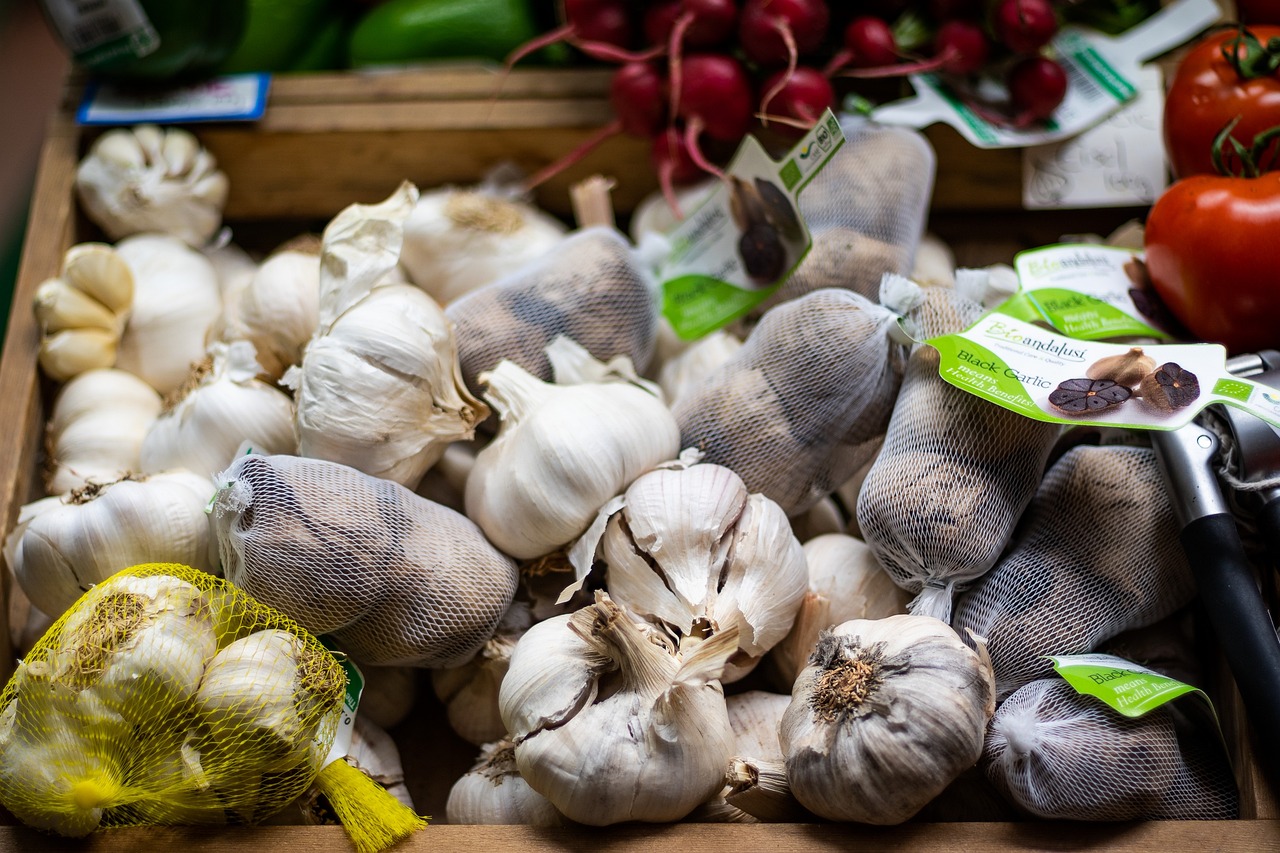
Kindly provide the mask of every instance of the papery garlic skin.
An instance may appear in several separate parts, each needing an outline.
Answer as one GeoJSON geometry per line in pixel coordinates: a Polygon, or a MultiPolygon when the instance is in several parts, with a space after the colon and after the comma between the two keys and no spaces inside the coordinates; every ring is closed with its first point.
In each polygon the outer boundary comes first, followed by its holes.
{"type": "Polygon", "coordinates": [[[412,488],[452,441],[472,438],[476,424],[489,415],[487,407],[468,392],[462,381],[452,326],[438,305],[420,289],[408,284],[378,284],[396,269],[402,241],[404,220],[417,197],[417,189],[406,183],[379,205],[351,205],[325,228],[321,261],[320,325],[316,335],[307,345],[300,368],[287,373],[284,382],[296,389],[296,430],[300,455],[341,463],[412,488]]]}
{"type": "Polygon", "coordinates": [[[320,240],[305,235],[282,246],[262,263],[240,296],[236,311],[239,335],[252,342],[257,351],[257,358],[267,376],[279,379],[289,367],[300,363],[306,344],[316,332],[319,322],[320,260],[320,240]]]}
{"type": "Polygon", "coordinates": [[[228,344],[214,342],[206,359],[194,369],[187,382],[165,400],[165,408],[153,422],[141,445],[139,459],[144,472],[183,469],[210,476],[226,468],[241,445],[247,440],[257,453],[292,453],[296,450],[293,401],[286,393],[258,379],[259,366],[255,360],[253,346],[245,340],[228,344]]]}
{"type": "Polygon", "coordinates": [[[994,711],[994,681],[989,661],[968,647],[949,626],[930,616],[898,615],[879,620],[851,620],[822,635],[810,663],[799,676],[778,731],[793,795],[806,808],[823,818],[891,826],[909,819],[981,756],[986,726],[994,711]]]}
{"type": "Polygon", "coordinates": [[[160,234],[140,234],[121,241],[115,249],[133,273],[135,288],[130,317],[121,338],[115,366],[141,377],[163,395],[177,389],[186,378],[192,365],[202,360],[211,328],[220,320],[223,300],[216,273],[209,260],[174,237],[160,234]]]}
{"type": "Polygon", "coordinates": [[[600,592],[594,604],[571,615],[536,624],[518,643],[500,694],[500,710],[516,744],[515,755],[520,775],[569,819],[597,826],[629,821],[665,822],[680,819],[721,790],[724,767],[733,745],[719,674],[738,641],[733,629],[714,636],[682,655],[600,592]],[[601,679],[607,672],[611,689],[601,691],[601,679]]]}
{"type": "Polygon", "coordinates": [[[123,568],[147,562],[177,562],[214,574],[218,568],[216,545],[210,533],[205,507],[215,491],[210,479],[183,470],[90,485],[59,497],[46,498],[41,504],[44,509],[18,525],[7,536],[5,549],[17,580],[34,605],[51,616],[63,613],[84,591],[123,568]]]}
{"type": "Polygon", "coordinates": [[[488,387],[485,397],[502,419],[496,438],[479,452],[466,484],[465,503],[467,514],[499,549],[518,559],[532,559],[546,554],[584,534],[601,506],[648,469],[675,456],[679,449],[679,429],[670,411],[658,397],[626,381],[564,385],[544,383],[516,364],[505,360],[484,377],[488,387]]]}
{"type": "Polygon", "coordinates": [[[822,631],[854,619],[876,619],[906,613],[911,594],[899,587],[880,565],[872,549],[858,538],[842,534],[826,534],[806,541],[803,546],[809,578],[808,588],[791,631],[770,653],[771,668],[780,687],[790,690],[800,672],[805,668],[822,631]]]}
{"type": "Polygon", "coordinates": [[[161,129],[151,124],[111,130],[99,137],[76,169],[75,186],[84,213],[114,241],[142,232],[167,232],[196,248],[207,244],[220,226],[229,187],[226,175],[217,168],[216,159],[189,132],[176,128],[161,129]]]}
{"type": "Polygon", "coordinates": [[[561,241],[569,229],[565,224],[528,203],[484,188],[466,189],[446,187],[423,193],[405,223],[405,234],[401,262],[410,280],[443,306],[465,294],[500,279],[539,257],[561,241]]]}
{"type": "Polygon", "coordinates": [[[474,767],[455,782],[450,791],[446,807],[446,819],[451,824],[486,825],[524,825],[540,827],[564,826],[569,823],[545,797],[533,790],[521,776],[516,764],[512,741],[501,739],[484,745],[474,767]]]}
{"type": "Polygon", "coordinates": [[[752,670],[766,652],[788,634],[806,588],[807,574],[802,547],[791,531],[790,522],[777,504],[760,494],[750,495],[740,477],[722,465],[667,463],[637,478],[621,497],[605,504],[589,532],[575,544],[570,555],[581,583],[598,558],[604,560],[606,584],[616,602],[685,639],[734,627],[740,647],[723,674],[725,684],[739,679],[752,670]]]}
{"type": "Polygon", "coordinates": [[[62,494],[85,485],[91,480],[111,481],[141,470],[140,452],[144,437],[161,410],[161,397],[150,385],[127,371],[105,368],[83,373],[66,383],[58,392],[45,433],[46,454],[49,464],[44,487],[50,495],[62,494]]]}

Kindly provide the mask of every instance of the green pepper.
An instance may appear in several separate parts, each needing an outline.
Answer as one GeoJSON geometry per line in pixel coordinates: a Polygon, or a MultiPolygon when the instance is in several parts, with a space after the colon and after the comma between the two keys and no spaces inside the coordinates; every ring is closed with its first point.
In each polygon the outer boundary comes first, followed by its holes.
{"type": "Polygon", "coordinates": [[[219,73],[232,73],[252,71],[280,71],[289,69],[311,50],[314,41],[332,19],[340,14],[335,0],[247,0],[247,21],[243,37],[234,51],[218,68],[219,73]]]}
{"type": "Polygon", "coordinates": [[[513,50],[539,33],[527,0],[389,0],[371,9],[357,24],[349,41],[349,62],[354,67],[402,63],[428,60],[473,58],[501,61],[513,50]]]}

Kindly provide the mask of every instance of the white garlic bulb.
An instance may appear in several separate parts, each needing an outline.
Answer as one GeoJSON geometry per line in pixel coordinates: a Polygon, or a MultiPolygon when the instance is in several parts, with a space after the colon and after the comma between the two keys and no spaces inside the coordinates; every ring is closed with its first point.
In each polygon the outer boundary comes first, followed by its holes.
{"type": "Polygon", "coordinates": [[[679,449],[679,429],[669,409],[658,397],[636,384],[624,380],[566,385],[545,383],[511,361],[503,360],[494,370],[482,376],[488,387],[485,397],[502,418],[496,438],[479,452],[465,488],[466,513],[501,551],[523,560],[544,555],[584,534],[600,507],[644,472],[676,455],[679,449]]]}
{"type": "Polygon", "coordinates": [[[407,666],[363,666],[362,671],[365,681],[359,708],[360,717],[384,729],[393,727],[404,720],[415,704],[418,668],[407,666]]]}
{"type": "Polygon", "coordinates": [[[499,740],[506,735],[506,727],[501,718],[498,703],[500,685],[509,667],[511,655],[520,637],[534,623],[529,608],[524,602],[514,602],[508,609],[494,634],[471,660],[457,667],[432,669],[431,674],[432,687],[437,697],[444,703],[450,727],[463,739],[478,746],[499,740]]]}
{"type": "Polygon", "coordinates": [[[956,275],[956,259],[953,251],[939,236],[927,231],[921,238],[916,250],[909,278],[924,286],[954,286],[956,275]]]}
{"type": "Polygon", "coordinates": [[[484,745],[474,767],[456,781],[450,791],[446,807],[447,820],[450,824],[493,825],[564,826],[569,823],[546,798],[532,789],[518,772],[512,741],[502,739],[484,745]]]}
{"type": "Polygon", "coordinates": [[[871,548],[859,539],[843,534],[827,534],[805,541],[803,548],[808,569],[808,588],[791,631],[771,652],[770,661],[778,686],[789,691],[814,650],[821,632],[853,619],[876,619],[906,613],[911,594],[897,586],[880,565],[871,548]]]}
{"type": "Polygon", "coordinates": [[[34,300],[34,312],[42,334],[38,359],[45,374],[55,381],[65,381],[86,371],[110,367],[115,363],[120,339],[134,296],[134,278],[127,264],[111,246],[97,243],[84,243],[73,246],[65,253],[59,276],[44,282],[37,288],[34,300]]]}
{"type": "Polygon", "coordinates": [[[164,410],[154,421],[142,442],[140,460],[144,472],[184,469],[203,475],[211,475],[228,467],[239,447],[246,441],[258,452],[266,454],[292,454],[295,450],[293,401],[286,393],[258,379],[259,366],[255,360],[253,346],[246,341],[228,343],[214,342],[204,360],[196,365],[186,383],[166,398],[164,410]]]}
{"type": "Polygon", "coordinates": [[[215,492],[211,480],[183,470],[150,475],[139,475],[104,484],[93,483],[62,496],[44,498],[26,521],[18,524],[6,539],[6,554],[11,554],[14,574],[34,606],[51,615],[62,614],[85,590],[123,568],[147,562],[181,563],[213,574],[218,567],[216,545],[210,533],[205,507],[215,492]]]}
{"type": "Polygon", "coordinates": [[[226,175],[218,169],[215,158],[190,132],[177,128],[164,129],[145,124],[130,128],[111,129],[98,138],[76,169],[75,188],[85,214],[114,241],[141,232],[161,232],[173,235],[195,248],[208,243],[220,226],[229,186],[226,175]]]}
{"type": "Polygon", "coordinates": [[[724,466],[685,463],[696,454],[686,454],[685,459],[666,464],[637,478],[622,496],[607,503],[586,535],[573,545],[570,556],[581,583],[599,558],[605,565],[605,583],[614,599],[633,612],[660,625],[680,638],[699,637],[735,627],[740,647],[722,678],[727,683],[747,675],[769,649],[787,635],[806,590],[807,574],[803,552],[781,507],[761,494],[750,495],[741,478],[724,466]]]}
{"type": "Polygon", "coordinates": [[[161,397],[150,385],[132,374],[111,367],[81,373],[62,387],[54,401],[45,436],[49,466],[45,486],[48,494],[62,494],[85,485],[90,481],[110,481],[141,470],[140,451],[145,436],[161,409],[161,397]]]}
{"type": "Polygon", "coordinates": [[[115,249],[133,273],[135,286],[131,313],[120,342],[116,366],[141,377],[163,395],[183,384],[193,364],[203,359],[210,330],[220,319],[222,307],[221,291],[213,265],[201,254],[174,237],[160,234],[142,234],[122,240],[115,249]]]}
{"type": "Polygon", "coordinates": [[[539,257],[561,241],[569,229],[564,223],[526,202],[486,187],[465,189],[446,187],[423,193],[407,218],[401,262],[410,280],[444,306],[465,294],[500,279],[539,257]]]}
{"type": "Polygon", "coordinates": [[[665,394],[669,404],[673,405],[686,393],[731,358],[742,346],[743,340],[726,331],[720,330],[702,337],[662,364],[658,374],[658,382],[665,394]]]}
{"type": "Polygon", "coordinates": [[[679,188],[674,195],[680,210],[673,210],[663,193],[655,191],[646,196],[635,208],[630,223],[630,235],[637,246],[649,235],[666,235],[679,226],[684,219],[703,202],[720,183],[712,177],[693,184],[679,188]]]}
{"type": "Polygon", "coordinates": [[[229,232],[225,232],[228,238],[225,242],[219,242],[201,247],[201,252],[210,262],[214,269],[225,304],[234,300],[234,295],[249,283],[258,268],[258,264],[246,250],[230,241],[229,232]]]}
{"type": "Polygon", "coordinates": [[[680,819],[721,790],[725,764],[734,746],[719,676],[738,643],[733,628],[709,638],[684,655],[602,593],[597,593],[594,604],[565,617],[556,617],[533,626],[518,642],[500,692],[500,711],[515,744],[516,763],[522,777],[569,819],[596,826],[629,821],[670,821],[680,819]]]}
{"type": "Polygon", "coordinates": [[[378,284],[395,269],[401,246],[403,222],[417,197],[417,189],[408,183],[379,205],[352,205],[339,214],[325,230],[321,260],[320,324],[316,336],[307,344],[300,367],[288,371],[283,382],[296,389],[296,428],[300,455],[337,462],[412,488],[452,441],[472,438],[475,425],[488,415],[487,407],[468,392],[462,380],[452,328],[439,306],[421,290],[408,284],[378,284]]]}
{"type": "Polygon", "coordinates": [[[994,712],[994,680],[989,659],[969,648],[945,622],[923,615],[897,615],[878,620],[851,620],[822,635],[809,664],[798,677],[779,730],[791,791],[802,805],[823,818],[883,825],[898,824],[910,818],[980,758],[987,723],[994,712]]]}
{"type": "Polygon", "coordinates": [[[792,796],[786,774],[785,761],[778,735],[780,722],[791,701],[790,695],[754,690],[727,697],[728,712],[735,739],[735,751],[726,771],[726,789],[724,796],[728,806],[736,808],[757,819],[768,822],[808,822],[812,818],[792,796]]]}
{"type": "Polygon", "coordinates": [[[237,330],[239,335],[252,342],[256,349],[258,360],[267,376],[279,379],[289,367],[300,363],[306,344],[316,332],[319,322],[320,266],[321,240],[310,235],[304,235],[281,246],[262,263],[240,296],[236,310],[237,330]]]}

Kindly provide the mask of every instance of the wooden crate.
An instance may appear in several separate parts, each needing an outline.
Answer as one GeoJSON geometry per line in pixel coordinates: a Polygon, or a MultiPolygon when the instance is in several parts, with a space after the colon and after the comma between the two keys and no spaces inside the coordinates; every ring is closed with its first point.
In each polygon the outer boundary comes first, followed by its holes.
{"type": "MultiPolygon", "coordinates": [[[[319,75],[275,80],[265,117],[256,124],[212,124],[193,128],[227,173],[232,187],[226,215],[238,238],[257,234],[263,249],[304,225],[319,226],[349,203],[381,201],[404,178],[426,188],[449,182],[471,183],[502,159],[530,171],[549,163],[584,139],[609,116],[604,71],[519,72],[494,99],[492,71],[461,69],[368,75],[319,75]]],[[[416,716],[395,728],[419,810],[436,817],[435,824],[399,848],[447,853],[495,848],[533,850],[663,850],[724,845],[743,849],[902,851],[1061,849],[1149,852],[1155,850],[1280,851],[1280,815],[1274,794],[1254,765],[1238,699],[1228,678],[1213,689],[1242,785],[1242,819],[1224,822],[1068,823],[923,823],[883,828],[849,825],[635,825],[557,830],[443,825],[445,798],[454,779],[469,767],[476,751],[450,732],[424,678],[416,716]]],[[[26,242],[0,368],[0,509],[8,530],[21,504],[40,496],[39,468],[42,428],[52,389],[37,372],[38,331],[29,307],[36,285],[57,272],[63,253],[72,243],[100,237],[78,213],[73,196],[73,169],[96,132],[75,126],[72,107],[80,92],[72,85],[65,108],[52,117],[36,180],[26,242]]],[[[1018,210],[1017,152],[977,152],[946,129],[928,134],[940,156],[931,228],[954,242],[962,264],[1009,262],[1014,251],[1053,240],[1061,233],[1106,232],[1140,210],[1090,211],[1061,214],[1029,213],[1018,210]]],[[[75,843],[16,826],[0,825],[0,851],[37,849],[115,851],[181,846],[189,851],[348,851],[352,848],[340,827],[138,828],[100,833],[75,843]]],[[[643,142],[616,137],[563,175],[538,189],[538,201],[550,210],[567,214],[569,183],[597,171],[617,178],[616,203],[624,213],[653,188],[643,142]]],[[[0,629],[0,677],[13,669],[7,631],[0,629]]]]}

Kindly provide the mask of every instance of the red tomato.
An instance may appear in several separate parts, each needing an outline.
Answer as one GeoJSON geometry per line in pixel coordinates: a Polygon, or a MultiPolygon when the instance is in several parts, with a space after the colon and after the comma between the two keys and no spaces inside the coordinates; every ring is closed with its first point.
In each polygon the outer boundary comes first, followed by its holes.
{"type": "Polygon", "coordinates": [[[1276,237],[1280,232],[1280,172],[1267,172],[1256,178],[1197,175],[1177,181],[1157,199],[1148,216],[1145,231],[1146,265],[1152,284],[1165,304],[1197,339],[1224,344],[1232,354],[1280,347],[1280,273],[1277,269],[1276,237]]]}
{"type": "MultiPolygon", "coordinates": [[[[1168,91],[1164,110],[1163,129],[1166,154],[1176,177],[1215,173],[1212,158],[1213,139],[1232,118],[1241,118],[1233,136],[1247,147],[1255,133],[1280,124],[1280,72],[1274,71],[1246,80],[1223,54],[1222,45],[1236,37],[1237,30],[1227,30],[1210,35],[1196,44],[1180,63],[1168,91]]],[[[1280,37],[1280,26],[1259,26],[1249,28],[1265,48],[1270,38],[1280,37]]]]}

